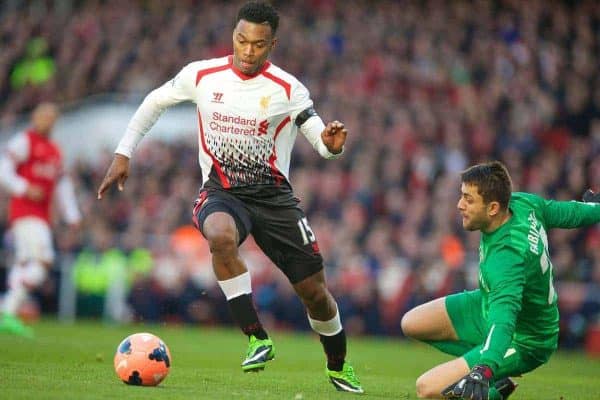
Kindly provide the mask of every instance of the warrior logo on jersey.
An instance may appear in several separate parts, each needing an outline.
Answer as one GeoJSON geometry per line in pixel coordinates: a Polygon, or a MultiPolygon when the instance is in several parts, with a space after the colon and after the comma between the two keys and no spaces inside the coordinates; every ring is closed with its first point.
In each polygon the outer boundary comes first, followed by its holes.
{"type": "Polygon", "coordinates": [[[213,98],[211,102],[214,103],[224,104],[223,103],[222,99],[223,97],[223,93],[219,92],[213,92],[213,98]]]}

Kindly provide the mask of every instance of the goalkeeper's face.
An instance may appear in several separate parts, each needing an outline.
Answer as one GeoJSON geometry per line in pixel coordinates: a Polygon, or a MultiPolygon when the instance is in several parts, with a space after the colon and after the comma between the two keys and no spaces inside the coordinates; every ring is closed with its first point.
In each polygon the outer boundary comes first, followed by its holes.
{"type": "Polygon", "coordinates": [[[462,217],[462,224],[464,229],[471,231],[481,230],[485,231],[492,221],[492,218],[489,214],[489,205],[484,202],[483,197],[479,194],[477,185],[462,183],[461,188],[461,196],[458,202],[457,207],[462,217]]]}

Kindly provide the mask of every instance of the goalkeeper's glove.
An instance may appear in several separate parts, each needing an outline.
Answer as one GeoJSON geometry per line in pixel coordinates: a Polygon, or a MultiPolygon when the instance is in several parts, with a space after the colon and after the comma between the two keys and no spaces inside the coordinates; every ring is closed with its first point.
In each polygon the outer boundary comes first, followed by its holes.
{"type": "Polygon", "coordinates": [[[596,192],[596,193],[590,189],[589,189],[584,193],[583,197],[583,201],[587,203],[595,202],[596,203],[600,203],[600,192],[596,192]]]}
{"type": "Polygon", "coordinates": [[[453,399],[485,400],[489,400],[489,383],[493,376],[492,370],[487,365],[477,365],[466,375],[442,391],[441,395],[446,398],[453,399]]]}

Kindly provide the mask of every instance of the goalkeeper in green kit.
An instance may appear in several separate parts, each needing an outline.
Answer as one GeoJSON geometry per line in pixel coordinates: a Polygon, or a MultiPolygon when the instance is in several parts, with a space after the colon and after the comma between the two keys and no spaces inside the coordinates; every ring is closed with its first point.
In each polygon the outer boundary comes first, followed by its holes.
{"type": "Polygon", "coordinates": [[[533,194],[513,192],[510,176],[502,163],[495,161],[470,167],[461,174],[461,195],[457,206],[461,215],[464,230],[481,232],[479,251],[479,289],[460,293],[437,299],[410,310],[402,319],[402,329],[405,335],[425,342],[457,358],[432,368],[417,379],[416,390],[419,398],[436,398],[490,400],[506,399],[517,387],[511,378],[529,372],[546,363],[557,347],[559,327],[559,315],[548,246],[547,230],[554,228],[580,228],[600,222],[600,194],[589,190],[584,195],[583,202],[547,200],[533,194]]]}

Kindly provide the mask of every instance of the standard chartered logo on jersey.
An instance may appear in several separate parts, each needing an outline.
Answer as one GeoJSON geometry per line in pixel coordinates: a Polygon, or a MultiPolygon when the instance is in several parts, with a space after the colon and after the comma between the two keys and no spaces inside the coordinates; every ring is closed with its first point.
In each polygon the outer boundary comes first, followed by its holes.
{"type": "Polygon", "coordinates": [[[258,136],[266,135],[268,133],[269,123],[266,119],[258,122],[256,118],[245,118],[239,115],[233,116],[222,114],[218,112],[213,112],[211,116],[212,117],[209,123],[209,127],[213,132],[226,133],[237,135],[258,136]]]}

